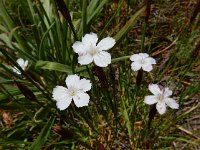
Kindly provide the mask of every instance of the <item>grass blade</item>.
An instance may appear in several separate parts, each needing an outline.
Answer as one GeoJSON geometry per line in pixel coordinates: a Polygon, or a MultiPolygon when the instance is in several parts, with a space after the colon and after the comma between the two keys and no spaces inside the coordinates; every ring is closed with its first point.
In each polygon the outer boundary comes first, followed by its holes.
{"type": "Polygon", "coordinates": [[[115,35],[114,40],[115,38],[117,42],[121,40],[121,38],[127,34],[128,32],[129,31],[130,31],[136,22],[140,15],[144,12],[145,8],[144,6],[138,10],[123,27],[118,33],[119,34],[115,35]]]}
{"type": "Polygon", "coordinates": [[[72,71],[71,67],[66,65],[55,62],[45,61],[37,61],[36,65],[34,66],[37,68],[45,69],[46,71],[46,69],[49,70],[57,71],[64,72],[71,74],[72,72],[72,71]]]}
{"type": "Polygon", "coordinates": [[[55,119],[54,117],[51,117],[46,125],[42,130],[40,134],[33,144],[31,145],[30,150],[38,150],[42,148],[47,140],[50,133],[50,131],[55,119]]]}

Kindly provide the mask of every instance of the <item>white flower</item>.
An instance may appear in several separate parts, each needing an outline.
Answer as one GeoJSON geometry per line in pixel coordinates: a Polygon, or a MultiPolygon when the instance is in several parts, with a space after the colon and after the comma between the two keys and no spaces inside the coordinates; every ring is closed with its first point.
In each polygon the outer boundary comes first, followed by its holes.
{"type": "Polygon", "coordinates": [[[70,104],[72,100],[73,100],[76,106],[79,107],[88,106],[90,96],[85,92],[88,91],[91,89],[91,85],[90,81],[85,79],[86,78],[80,79],[80,77],[76,75],[69,75],[65,80],[67,88],[62,86],[56,86],[53,90],[53,99],[56,100],[56,104],[59,109],[62,110],[66,109],[70,104]]]}
{"type": "Polygon", "coordinates": [[[157,84],[150,84],[148,88],[149,88],[149,89],[154,95],[145,96],[144,103],[151,105],[157,103],[156,106],[157,111],[161,114],[164,114],[166,111],[166,105],[173,109],[177,109],[179,108],[179,104],[173,99],[168,97],[172,95],[172,91],[171,90],[170,91],[168,87],[164,88],[165,87],[160,88],[157,84]]]}
{"type": "MultiPolygon", "coordinates": [[[[17,59],[17,64],[24,70],[25,70],[28,64],[28,60],[26,60],[26,61],[21,58],[17,59]]],[[[13,68],[13,72],[18,73],[16,74],[21,74],[21,72],[15,65],[13,68]]]]}
{"type": "Polygon", "coordinates": [[[87,65],[93,62],[93,60],[95,64],[100,67],[104,67],[109,66],[107,65],[111,63],[111,55],[105,50],[108,50],[114,46],[116,42],[115,43],[115,39],[108,37],[103,39],[97,44],[98,39],[97,34],[93,33],[89,33],[91,34],[87,34],[83,37],[82,38],[82,42],[78,41],[75,42],[72,47],[74,51],[74,52],[78,53],[79,57],[78,58],[78,62],[82,65],[87,65]]]}
{"type": "Polygon", "coordinates": [[[142,68],[143,70],[149,72],[153,69],[152,64],[156,64],[155,58],[154,60],[151,56],[150,58],[149,55],[145,53],[138,53],[140,54],[135,54],[130,57],[130,60],[133,61],[131,65],[131,68],[135,71],[137,71],[142,68]]]}

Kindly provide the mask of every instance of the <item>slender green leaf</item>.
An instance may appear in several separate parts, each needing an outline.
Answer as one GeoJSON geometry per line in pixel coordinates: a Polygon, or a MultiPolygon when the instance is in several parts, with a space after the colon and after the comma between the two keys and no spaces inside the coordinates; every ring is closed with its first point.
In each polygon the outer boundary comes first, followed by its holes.
{"type": "Polygon", "coordinates": [[[124,57],[120,57],[112,59],[112,63],[113,62],[123,61],[130,58],[130,56],[122,56],[124,57]]]}
{"type": "Polygon", "coordinates": [[[45,107],[41,107],[35,114],[34,117],[34,121],[37,122],[42,122],[42,120],[44,120],[47,116],[49,112],[49,109],[46,105],[45,107]]]}
{"type": "Polygon", "coordinates": [[[49,32],[51,29],[55,24],[55,23],[56,22],[52,23],[48,30],[44,33],[43,37],[42,37],[39,49],[39,59],[42,59],[44,56],[44,50],[42,49],[43,47],[43,45],[46,35],[48,38],[47,34],[48,36],[49,32]]]}
{"type": "Polygon", "coordinates": [[[55,119],[55,117],[51,117],[47,123],[42,130],[39,136],[38,137],[33,143],[30,148],[30,150],[38,150],[42,148],[47,140],[50,133],[50,131],[55,119]]]}
{"type": "MultiPolygon", "coordinates": [[[[6,25],[9,31],[12,31],[15,26],[15,25],[12,19],[9,15],[6,9],[2,0],[0,2],[0,14],[3,19],[3,21],[6,25]]],[[[25,40],[21,38],[17,32],[14,32],[13,35],[16,40],[18,43],[21,49],[24,50],[29,49],[29,47],[26,40],[26,43],[25,40]]]]}
{"type": "Polygon", "coordinates": [[[100,11],[103,7],[108,1],[109,0],[104,0],[100,1],[100,4],[96,3],[98,2],[98,0],[94,0],[89,3],[93,3],[93,1],[97,4],[99,4],[97,6],[99,7],[97,7],[93,5],[91,5],[92,7],[92,9],[89,9],[89,13],[87,14],[92,14],[88,17],[87,24],[90,24],[92,20],[100,11]]]}
{"type": "Polygon", "coordinates": [[[83,34],[81,35],[84,35],[87,31],[87,1],[83,1],[82,6],[82,28],[83,34]]]}
{"type": "Polygon", "coordinates": [[[65,72],[71,74],[72,72],[72,71],[71,67],[66,65],[55,62],[45,61],[37,61],[36,65],[35,66],[36,68],[40,68],[46,70],[50,70],[54,71],[65,72]]]}
{"type": "Polygon", "coordinates": [[[132,15],[130,19],[124,26],[117,34],[118,35],[115,35],[114,39],[116,39],[116,41],[119,41],[122,37],[126,35],[128,31],[130,31],[138,19],[144,11],[145,9],[144,5],[142,8],[140,8],[133,16],[132,15]]]}

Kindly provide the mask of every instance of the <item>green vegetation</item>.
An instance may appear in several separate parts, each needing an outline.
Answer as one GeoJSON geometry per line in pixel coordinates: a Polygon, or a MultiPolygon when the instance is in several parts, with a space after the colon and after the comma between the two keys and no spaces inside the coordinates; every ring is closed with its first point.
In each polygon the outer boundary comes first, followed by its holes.
{"type": "Polygon", "coordinates": [[[198,149],[200,141],[199,111],[200,107],[200,31],[200,16],[196,10],[200,10],[200,0],[187,1],[171,0],[146,1],[132,0],[100,0],[72,0],[68,1],[60,0],[0,0],[0,129],[0,149],[29,149],[33,150],[50,149],[124,149],[198,149]],[[116,40],[116,44],[109,51],[113,62],[106,67],[100,68],[93,63],[88,65],[80,65],[78,54],[74,52],[72,45],[77,41],[81,41],[85,34],[93,32],[99,36],[99,41],[109,36],[116,40]],[[92,87],[87,93],[90,97],[89,106],[77,107],[73,101],[66,110],[58,110],[56,101],[52,98],[53,89],[57,86],[65,86],[66,76],[76,74],[81,77],[91,81],[92,87]],[[151,95],[148,86],[152,83],[161,85],[173,91],[172,97],[179,105],[179,109],[172,109],[168,106],[166,113],[161,116],[157,111],[155,105],[150,106],[144,103],[145,96],[151,95]],[[147,53],[157,61],[150,72],[132,70],[130,56],[139,53],[147,53]],[[24,69],[17,61],[20,57],[28,61],[28,66],[24,69]]]}

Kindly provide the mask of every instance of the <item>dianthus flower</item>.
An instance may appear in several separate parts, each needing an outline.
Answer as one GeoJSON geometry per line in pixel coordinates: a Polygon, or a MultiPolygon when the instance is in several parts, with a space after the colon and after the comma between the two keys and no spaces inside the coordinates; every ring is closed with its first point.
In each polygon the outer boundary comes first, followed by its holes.
{"type": "Polygon", "coordinates": [[[135,54],[130,57],[130,60],[133,61],[131,65],[131,68],[135,71],[137,71],[141,69],[141,68],[145,71],[149,72],[153,69],[152,64],[156,64],[156,63],[155,59],[154,59],[147,54],[145,53],[138,53],[140,54],[135,54]]]}
{"type": "Polygon", "coordinates": [[[172,95],[172,91],[167,87],[166,88],[162,87],[161,88],[156,84],[150,84],[148,88],[149,88],[149,89],[154,95],[145,96],[144,103],[151,105],[157,103],[156,106],[157,111],[162,115],[163,114],[166,112],[166,105],[173,109],[177,109],[179,108],[179,104],[173,99],[168,97],[172,95]]]}
{"type": "Polygon", "coordinates": [[[111,62],[111,55],[107,52],[106,51],[113,47],[116,44],[115,39],[111,38],[112,37],[107,37],[103,39],[97,44],[98,39],[97,34],[93,33],[89,33],[91,34],[87,34],[83,37],[82,38],[82,42],[78,41],[75,42],[72,47],[75,53],[78,53],[78,62],[82,65],[87,65],[93,62],[93,60],[95,64],[100,67],[107,67],[111,62]]]}
{"type": "Polygon", "coordinates": [[[88,106],[89,100],[90,99],[89,95],[85,92],[88,91],[91,89],[91,85],[90,81],[85,79],[86,78],[80,79],[80,77],[76,75],[69,75],[66,79],[65,81],[67,88],[62,86],[56,86],[53,90],[53,98],[56,102],[57,107],[61,110],[63,110],[67,108],[73,100],[76,106],[79,107],[88,106]]]}

